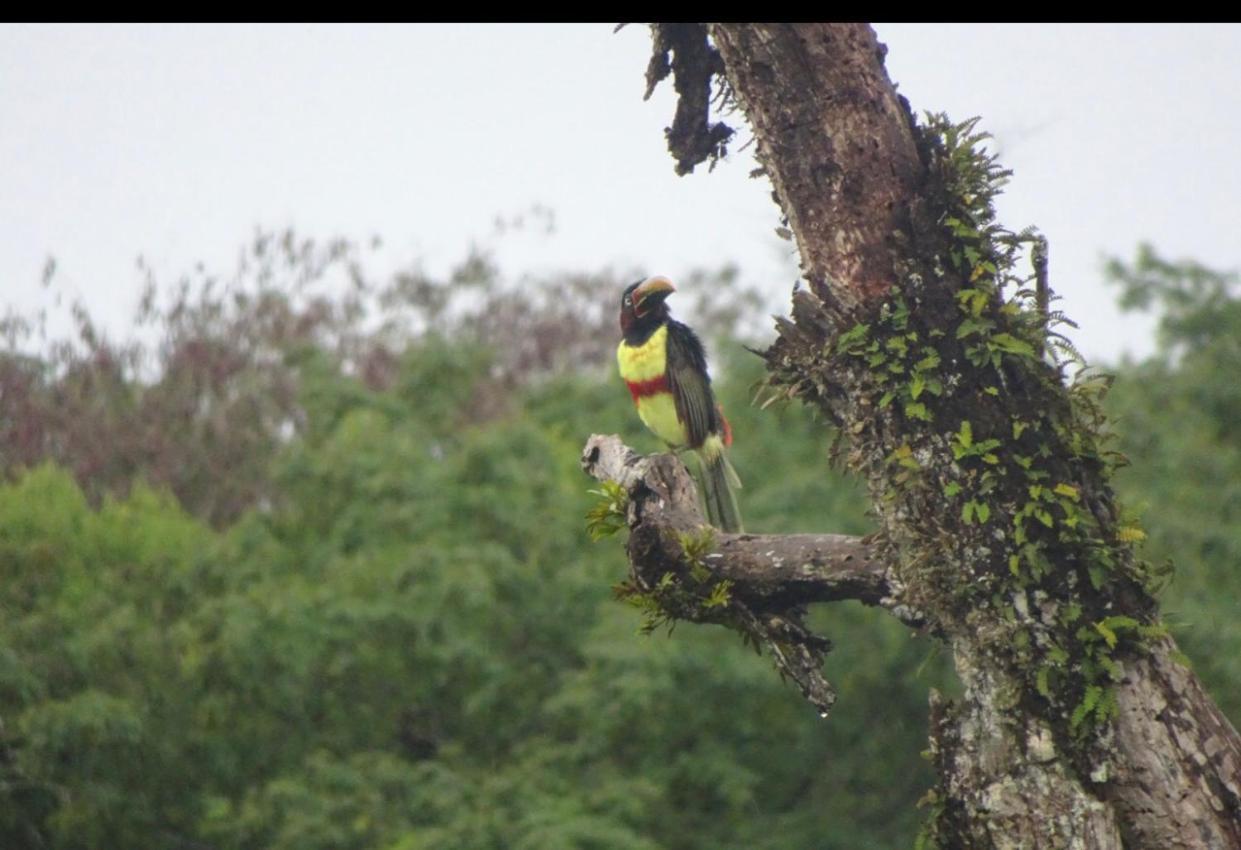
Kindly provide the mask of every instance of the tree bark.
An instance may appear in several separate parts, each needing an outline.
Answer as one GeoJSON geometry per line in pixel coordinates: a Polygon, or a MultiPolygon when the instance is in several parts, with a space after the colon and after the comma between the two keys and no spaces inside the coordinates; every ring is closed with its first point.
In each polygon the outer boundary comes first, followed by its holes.
{"type": "Polygon", "coordinates": [[[658,610],[664,618],[716,623],[734,628],[757,647],[765,644],[781,673],[792,679],[824,718],[828,716],[837,696],[822,674],[820,664],[831,642],[808,631],[802,622],[807,603],[851,599],[884,608],[911,625],[921,625],[921,617],[903,602],[900,583],[866,539],[839,535],[766,535],[721,533],[709,528],[703,516],[693,480],[676,455],[639,456],[614,436],[592,435],[582,452],[582,470],[599,480],[617,482],[627,494],[625,522],[629,530],[627,547],[632,574],[623,596],[649,610],[658,610]],[[691,556],[686,549],[696,539],[706,542],[701,552],[691,556]],[[709,594],[721,588],[727,593],[709,602],[709,594]]]}
{"type": "MultiPolygon", "coordinates": [[[[797,241],[809,291],[795,293],[793,315],[766,356],[774,379],[822,410],[850,439],[848,463],[868,480],[881,530],[873,542],[816,536],[717,535],[705,560],[714,575],[731,581],[732,602],[766,625],[810,602],[852,597],[882,607],[911,624],[924,626],[949,643],[965,693],[957,705],[932,697],[931,749],[939,777],[926,835],[941,848],[1241,848],[1241,739],[1177,656],[1123,530],[1108,478],[1110,471],[1077,401],[1042,354],[1014,306],[1005,307],[999,233],[986,220],[952,212],[943,163],[885,74],[882,47],[865,24],[729,25],[708,28],[731,89],[754,133],[760,160],[797,241]],[[917,345],[934,356],[935,399],[851,355],[845,330],[883,344],[868,350],[900,376],[912,367],[888,353],[917,345]],[[980,290],[993,296],[961,325],[960,307],[980,290]],[[963,260],[954,231],[986,249],[963,260]],[[1037,491],[1057,511],[1031,503],[1037,491]],[[986,435],[995,451],[972,450],[986,435]],[[1021,477],[1033,465],[1040,478],[1021,477]]],[[[629,496],[629,554],[635,579],[648,588],[664,574],[687,569],[683,534],[704,525],[676,459],[645,459],[593,437],[583,461],[590,473],[623,481],[629,496]]],[[[812,636],[766,631],[768,646],[802,645],[818,653],[812,636]]]]}
{"type": "Polygon", "coordinates": [[[799,246],[804,276],[815,293],[846,308],[866,299],[883,297],[891,286],[896,247],[893,234],[907,227],[908,211],[923,169],[909,128],[908,111],[888,81],[880,59],[883,50],[869,27],[824,24],[809,26],[715,26],[710,30],[725,61],[729,81],[757,139],[760,162],[764,165],[799,246]]]}
{"type": "MultiPolygon", "coordinates": [[[[832,534],[736,534],[717,532],[705,560],[717,577],[734,582],[745,601],[774,609],[813,602],[827,602],[851,599],[893,611],[904,619],[917,622],[917,616],[903,608],[898,584],[878,552],[864,537],[832,534]]],[[[580,459],[583,470],[597,480],[619,482],[629,495],[626,520],[630,531],[631,562],[643,584],[654,584],[667,572],[680,570],[684,565],[684,551],[675,536],[708,527],[699,507],[695,484],[682,463],[673,455],[640,456],[614,436],[591,435],[580,459]]]]}

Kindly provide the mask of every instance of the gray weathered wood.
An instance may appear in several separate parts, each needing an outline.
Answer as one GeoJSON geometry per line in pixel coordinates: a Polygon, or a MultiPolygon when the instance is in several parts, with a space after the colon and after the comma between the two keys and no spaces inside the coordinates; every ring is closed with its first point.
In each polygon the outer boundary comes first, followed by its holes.
{"type": "MultiPolygon", "coordinates": [[[[741,597],[771,606],[852,599],[891,610],[914,622],[917,616],[903,609],[896,583],[877,550],[862,537],[833,534],[762,535],[715,532],[713,549],[703,560],[719,578],[731,580],[741,597]]],[[[699,507],[696,486],[682,462],[673,454],[640,456],[614,435],[592,435],[582,453],[582,470],[598,480],[619,482],[629,495],[629,524],[631,539],[638,538],[637,549],[631,542],[630,551],[640,557],[631,564],[637,575],[647,581],[656,580],[665,572],[678,566],[683,556],[675,535],[707,528],[699,507]]]]}

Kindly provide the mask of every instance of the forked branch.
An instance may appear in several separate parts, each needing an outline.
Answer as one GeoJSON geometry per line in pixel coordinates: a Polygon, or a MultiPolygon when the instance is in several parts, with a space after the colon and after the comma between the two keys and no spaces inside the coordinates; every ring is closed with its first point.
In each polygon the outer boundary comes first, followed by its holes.
{"type": "Polygon", "coordinates": [[[818,669],[830,642],[807,631],[802,623],[806,603],[852,599],[887,610],[909,625],[920,626],[923,619],[902,602],[901,586],[872,539],[834,534],[729,534],[710,529],[701,512],[695,483],[679,458],[671,454],[640,456],[615,436],[592,435],[580,458],[583,470],[597,480],[617,482],[627,494],[626,521],[629,531],[630,587],[656,601],[675,598],[666,590],[676,587],[678,604],[668,617],[725,624],[737,629],[756,643],[766,643],[782,673],[794,679],[808,699],[825,715],[836,697],[818,669]],[[727,604],[718,603],[725,594],[720,590],[715,604],[685,604],[695,590],[725,588],[727,604]],[[690,540],[704,541],[701,551],[689,552],[690,540]]]}

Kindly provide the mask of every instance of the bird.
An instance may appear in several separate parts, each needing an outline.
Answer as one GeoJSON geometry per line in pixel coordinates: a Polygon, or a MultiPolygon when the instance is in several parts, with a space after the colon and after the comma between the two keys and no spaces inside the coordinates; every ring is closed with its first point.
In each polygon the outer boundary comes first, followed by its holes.
{"type": "Polygon", "coordinates": [[[628,388],[643,424],[675,452],[690,448],[700,460],[700,483],[709,523],[722,531],[740,533],[743,528],[735,493],[742,485],[728,458],[727,449],[732,443],[732,431],[712,391],[705,350],[697,335],[688,326],[671,318],[666,300],[676,289],[668,278],[657,274],[629,285],[622,293],[620,319],[622,338],[617,350],[619,371],[628,388]]]}

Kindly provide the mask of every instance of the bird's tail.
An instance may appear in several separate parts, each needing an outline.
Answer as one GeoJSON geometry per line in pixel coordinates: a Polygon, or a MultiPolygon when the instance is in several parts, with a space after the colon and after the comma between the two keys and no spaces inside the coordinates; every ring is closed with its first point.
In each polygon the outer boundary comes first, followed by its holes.
{"type": "Polygon", "coordinates": [[[727,453],[718,437],[710,437],[698,453],[701,463],[701,487],[708,520],[715,527],[725,532],[740,533],[744,531],[735,491],[742,486],[739,478],[728,458],[727,453]]]}

